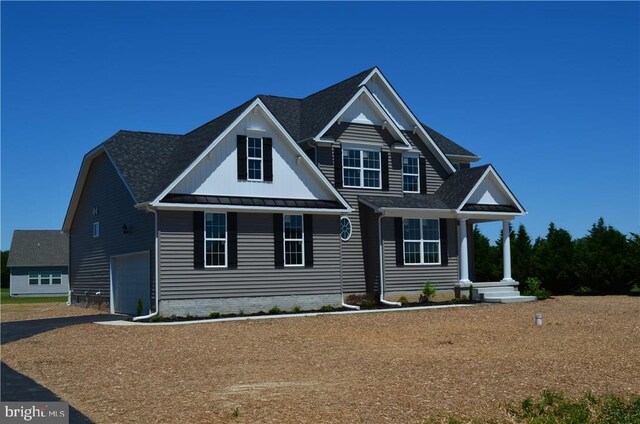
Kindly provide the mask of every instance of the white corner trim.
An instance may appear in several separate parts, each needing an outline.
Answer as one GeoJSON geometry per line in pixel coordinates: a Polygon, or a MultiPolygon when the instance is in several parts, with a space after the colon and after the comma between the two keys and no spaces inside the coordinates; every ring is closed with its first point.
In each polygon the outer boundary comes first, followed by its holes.
{"type": "Polygon", "coordinates": [[[348,203],[333,186],[320,171],[301,148],[282,126],[259,98],[256,98],[218,137],[214,139],[204,151],[164,190],[150,204],[155,207],[159,206],[161,200],[205,158],[234,128],[239,125],[246,116],[257,108],[261,109],[267,117],[283,136],[291,145],[316,176],[344,207],[349,213],[353,210],[348,203]]]}
{"type": "MultiPolygon", "coordinates": [[[[478,180],[472,189],[461,203],[456,209],[456,213],[464,213],[462,214],[473,213],[466,211],[462,211],[462,209],[469,199],[474,193],[478,188],[482,182],[486,179],[489,174],[492,174],[496,179],[500,185],[502,189],[506,192],[511,201],[517,206],[521,213],[515,215],[521,215],[526,214],[525,210],[522,206],[517,200],[511,191],[506,185],[502,179],[495,170],[492,165],[489,165],[486,170],[483,174],[478,180]]],[[[480,212],[480,214],[486,214],[486,212],[480,212]]],[[[504,212],[500,212],[500,214],[505,214],[504,212]]]]}

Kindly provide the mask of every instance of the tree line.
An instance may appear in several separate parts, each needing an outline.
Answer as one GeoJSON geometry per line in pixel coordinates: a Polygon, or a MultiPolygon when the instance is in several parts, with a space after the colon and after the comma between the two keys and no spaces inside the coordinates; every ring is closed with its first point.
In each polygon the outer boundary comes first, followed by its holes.
{"type": "MultiPolygon", "coordinates": [[[[519,225],[517,231],[510,231],[510,236],[512,267],[512,277],[522,283],[531,278],[538,278],[544,288],[554,294],[626,294],[635,286],[640,286],[640,235],[633,233],[626,235],[615,228],[605,224],[604,218],[600,218],[583,238],[573,239],[568,231],[550,223],[546,236],[532,241],[523,224],[519,225]]],[[[502,279],[503,267],[502,246],[503,242],[502,234],[494,245],[475,225],[474,230],[476,281],[498,281],[502,279]]]]}

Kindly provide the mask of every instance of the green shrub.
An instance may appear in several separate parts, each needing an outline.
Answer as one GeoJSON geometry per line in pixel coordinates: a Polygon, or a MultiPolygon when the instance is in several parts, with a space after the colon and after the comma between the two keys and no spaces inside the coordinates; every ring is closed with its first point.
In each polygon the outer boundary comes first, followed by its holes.
{"type": "Polygon", "coordinates": [[[640,296],[640,285],[639,287],[636,283],[630,290],[628,294],[631,296],[640,296]]]}
{"type": "Polygon", "coordinates": [[[194,315],[193,317],[190,313],[187,313],[185,317],[186,320],[190,320],[194,319],[194,315]]]}
{"type": "Polygon", "coordinates": [[[574,295],[579,296],[590,296],[598,294],[592,289],[592,288],[584,286],[580,286],[574,293],[574,295]]]}
{"type": "Polygon", "coordinates": [[[424,284],[421,290],[420,303],[425,303],[430,301],[431,299],[435,294],[436,290],[434,286],[431,282],[427,280],[424,284]]]}
{"type": "Polygon", "coordinates": [[[398,300],[399,303],[403,306],[407,305],[409,303],[407,298],[405,297],[407,296],[401,296],[398,300]]]}
{"type": "Polygon", "coordinates": [[[164,321],[164,317],[162,315],[158,314],[149,319],[150,322],[162,322],[164,321]]]}
{"type": "Polygon", "coordinates": [[[527,278],[522,287],[523,295],[534,296],[541,300],[547,299],[551,297],[551,293],[543,288],[542,289],[542,284],[539,279],[534,277],[529,277],[531,278],[527,278]]]}
{"type": "Polygon", "coordinates": [[[220,318],[220,313],[218,312],[212,312],[209,314],[209,318],[212,319],[216,319],[220,318]]]}
{"type": "Polygon", "coordinates": [[[267,312],[270,314],[279,314],[281,311],[279,307],[278,306],[274,306],[267,312]]]}
{"type": "Polygon", "coordinates": [[[239,407],[237,407],[237,406],[233,408],[231,412],[231,417],[234,418],[238,418],[240,414],[239,407]]]}
{"type": "Polygon", "coordinates": [[[294,305],[292,309],[292,312],[296,313],[300,313],[301,311],[301,307],[298,305],[294,305]]]}
{"type": "Polygon", "coordinates": [[[245,315],[243,310],[241,309],[240,308],[238,315],[238,316],[243,317],[245,315]]]}
{"type": "Polygon", "coordinates": [[[320,309],[321,312],[331,312],[335,311],[335,308],[333,306],[329,305],[323,305],[320,309]]]}
{"type": "Polygon", "coordinates": [[[362,300],[360,306],[364,309],[371,309],[375,307],[376,305],[375,301],[370,298],[367,297],[362,300]]]}
{"type": "Polygon", "coordinates": [[[141,316],[142,315],[143,307],[143,302],[142,298],[139,297],[137,301],[137,316],[141,316]]]}

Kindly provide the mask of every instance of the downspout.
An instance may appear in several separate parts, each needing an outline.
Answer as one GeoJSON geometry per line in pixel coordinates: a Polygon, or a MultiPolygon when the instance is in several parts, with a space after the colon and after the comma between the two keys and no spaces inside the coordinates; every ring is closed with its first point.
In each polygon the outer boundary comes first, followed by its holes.
{"type": "Polygon", "coordinates": [[[384,253],[382,233],[382,218],[384,217],[384,213],[381,213],[378,219],[378,226],[379,248],[380,276],[380,303],[392,306],[402,306],[401,303],[397,302],[388,301],[384,299],[384,253]]]}
{"type": "Polygon", "coordinates": [[[341,234],[339,234],[339,242],[340,268],[340,283],[341,293],[342,307],[344,308],[356,310],[360,310],[360,307],[356,305],[347,304],[344,299],[343,284],[343,273],[342,269],[343,267],[342,244],[344,243],[341,238],[341,234]]]}
{"type": "Polygon", "coordinates": [[[159,250],[158,227],[158,218],[157,211],[147,206],[146,210],[153,213],[155,218],[155,284],[155,311],[146,315],[134,317],[132,321],[136,321],[148,319],[158,315],[159,309],[159,294],[160,296],[159,287],[160,274],[159,271],[159,250]]]}

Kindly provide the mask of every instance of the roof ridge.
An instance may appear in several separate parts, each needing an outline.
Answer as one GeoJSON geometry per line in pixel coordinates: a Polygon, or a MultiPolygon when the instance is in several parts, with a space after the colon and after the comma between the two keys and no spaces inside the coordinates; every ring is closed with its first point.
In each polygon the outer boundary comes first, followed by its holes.
{"type": "Polygon", "coordinates": [[[182,137],[183,135],[184,134],[164,133],[157,132],[143,131],[129,130],[125,129],[122,129],[118,130],[118,133],[123,132],[125,133],[138,134],[158,135],[169,136],[182,137]]]}
{"type": "Polygon", "coordinates": [[[232,113],[236,111],[241,108],[245,107],[259,97],[256,95],[251,98],[245,102],[236,107],[225,112],[215,118],[212,119],[206,122],[194,129],[183,135],[187,136],[208,125],[219,119],[232,113]]]}
{"type": "Polygon", "coordinates": [[[259,94],[255,97],[265,97],[278,98],[290,100],[301,101],[304,99],[299,98],[283,96],[272,95],[266,94],[259,94]]]}
{"type": "Polygon", "coordinates": [[[311,97],[319,94],[346,82],[356,78],[357,77],[361,76],[363,74],[372,72],[372,71],[378,67],[374,66],[361,72],[329,86],[311,94],[307,96],[300,100],[306,100],[311,97]]]}

